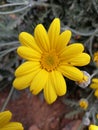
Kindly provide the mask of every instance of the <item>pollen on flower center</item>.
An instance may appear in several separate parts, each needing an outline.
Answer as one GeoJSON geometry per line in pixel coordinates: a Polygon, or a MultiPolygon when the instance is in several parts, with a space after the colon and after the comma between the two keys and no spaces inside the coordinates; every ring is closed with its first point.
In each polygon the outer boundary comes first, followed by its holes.
{"type": "Polygon", "coordinates": [[[55,69],[56,69],[57,65],[58,67],[59,61],[59,60],[58,56],[55,51],[49,51],[51,52],[46,52],[42,54],[41,60],[41,64],[42,68],[48,70],[46,71],[51,71],[55,69]]]}

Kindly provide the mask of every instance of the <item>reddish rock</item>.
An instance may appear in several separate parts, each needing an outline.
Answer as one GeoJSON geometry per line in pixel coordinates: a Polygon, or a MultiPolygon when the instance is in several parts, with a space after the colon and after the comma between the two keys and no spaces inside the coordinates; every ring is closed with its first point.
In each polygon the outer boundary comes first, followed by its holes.
{"type": "MultiPolygon", "coordinates": [[[[58,98],[53,104],[49,105],[43,100],[43,102],[39,96],[35,96],[33,95],[29,92],[25,90],[21,90],[23,91],[19,91],[19,93],[13,96],[8,105],[6,109],[11,111],[13,114],[13,119],[11,120],[21,122],[23,125],[25,130],[76,130],[75,128],[78,126],[79,122],[80,121],[69,124],[67,123],[70,123],[70,120],[68,120],[64,119],[64,115],[70,111],[69,105],[68,107],[61,102],[61,98],[58,98]],[[71,127],[72,125],[74,129],[68,129],[68,127],[71,127]]],[[[1,99],[0,106],[2,105],[7,96],[9,92],[10,91],[6,91],[3,93],[1,93],[0,98],[1,99]]]]}
{"type": "Polygon", "coordinates": [[[32,125],[29,129],[30,130],[40,130],[36,125],[32,125]]]}
{"type": "Polygon", "coordinates": [[[64,125],[66,126],[61,130],[78,130],[79,126],[80,126],[81,122],[80,120],[76,120],[72,121],[69,123],[64,125]]]}

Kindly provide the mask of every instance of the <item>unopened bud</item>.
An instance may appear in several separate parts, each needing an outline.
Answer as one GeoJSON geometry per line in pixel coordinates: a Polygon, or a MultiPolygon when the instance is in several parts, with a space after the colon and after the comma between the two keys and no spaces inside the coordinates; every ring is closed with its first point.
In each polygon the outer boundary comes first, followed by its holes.
{"type": "Polygon", "coordinates": [[[82,122],[84,122],[82,123],[86,126],[89,126],[90,124],[90,119],[86,117],[84,117],[82,122]]]}
{"type": "Polygon", "coordinates": [[[84,98],[82,98],[81,100],[80,98],[79,105],[80,107],[85,110],[88,108],[88,100],[84,98]]]}
{"type": "Polygon", "coordinates": [[[91,78],[90,74],[85,71],[82,71],[84,75],[83,81],[77,81],[76,84],[82,88],[86,88],[90,83],[91,82],[91,78]]]}

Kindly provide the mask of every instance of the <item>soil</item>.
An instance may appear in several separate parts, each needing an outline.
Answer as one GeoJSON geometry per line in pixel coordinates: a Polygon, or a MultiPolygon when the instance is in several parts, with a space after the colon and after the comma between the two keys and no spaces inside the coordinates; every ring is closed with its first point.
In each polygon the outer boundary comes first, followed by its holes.
{"type": "MultiPolygon", "coordinates": [[[[82,121],[78,119],[74,120],[68,120],[64,118],[64,115],[70,111],[70,108],[63,103],[62,103],[60,98],[58,98],[56,102],[51,105],[48,105],[41,97],[30,94],[30,92],[29,92],[25,90],[21,91],[18,92],[16,90],[13,95],[6,108],[6,110],[10,110],[13,114],[12,122],[13,121],[17,121],[22,123],[23,125],[25,130],[77,130],[77,129],[81,122],[82,121]]],[[[3,90],[0,96],[1,101],[0,104],[0,108],[3,103],[8,95],[9,91],[10,90],[3,90]]]]}

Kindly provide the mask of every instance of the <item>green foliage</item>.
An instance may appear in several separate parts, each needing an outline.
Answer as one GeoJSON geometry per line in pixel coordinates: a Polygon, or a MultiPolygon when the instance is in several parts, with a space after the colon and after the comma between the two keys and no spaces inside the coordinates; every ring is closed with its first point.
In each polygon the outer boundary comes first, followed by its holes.
{"type": "Polygon", "coordinates": [[[79,114],[81,114],[81,110],[79,109],[75,109],[71,111],[67,114],[65,116],[66,119],[73,119],[71,120],[75,119],[78,119],[79,118],[79,114]]]}
{"type": "Polygon", "coordinates": [[[76,101],[72,99],[73,100],[69,99],[64,99],[63,101],[65,105],[66,103],[67,107],[68,105],[71,110],[66,114],[65,115],[66,120],[67,119],[72,119],[70,120],[77,119],[81,113],[83,113],[83,110],[79,108],[79,104],[78,101],[76,101]]]}

